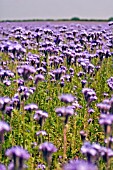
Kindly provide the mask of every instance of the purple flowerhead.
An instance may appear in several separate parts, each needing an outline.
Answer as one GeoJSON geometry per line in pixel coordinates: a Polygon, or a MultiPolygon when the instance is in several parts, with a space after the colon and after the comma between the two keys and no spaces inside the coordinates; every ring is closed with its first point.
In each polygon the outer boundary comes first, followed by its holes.
{"type": "Polygon", "coordinates": [[[90,114],[91,114],[95,112],[94,109],[90,108],[88,110],[89,115],[90,114]]]}
{"type": "Polygon", "coordinates": [[[18,74],[23,77],[24,80],[28,80],[28,79],[30,75],[35,73],[36,71],[34,67],[29,65],[25,65],[21,66],[17,68],[18,70],[18,74]]]}
{"type": "Polygon", "coordinates": [[[6,122],[2,121],[0,121],[0,142],[3,142],[4,140],[4,134],[5,132],[9,132],[10,131],[10,127],[6,122]]]}
{"type": "Polygon", "coordinates": [[[113,77],[111,77],[107,80],[107,84],[110,90],[112,91],[113,89],[113,77]]]}
{"type": "Polygon", "coordinates": [[[6,106],[5,111],[6,114],[11,117],[11,114],[13,110],[13,107],[11,106],[6,106]]]}
{"type": "Polygon", "coordinates": [[[101,147],[100,150],[100,154],[104,161],[104,162],[108,162],[109,158],[113,157],[113,150],[109,148],[105,147],[101,147]]]}
{"type": "Polygon", "coordinates": [[[14,168],[20,169],[18,168],[23,168],[23,162],[24,160],[28,160],[30,157],[30,156],[28,152],[28,151],[19,146],[14,146],[11,148],[6,150],[5,155],[10,158],[13,159],[14,163],[14,168]]]}
{"type": "Polygon", "coordinates": [[[31,111],[39,109],[38,108],[38,106],[36,104],[32,103],[30,104],[29,104],[25,106],[24,105],[24,110],[31,112],[31,111]]]}
{"type": "Polygon", "coordinates": [[[109,105],[111,104],[105,103],[101,102],[103,103],[98,103],[97,106],[101,113],[105,113],[105,115],[108,111],[109,112],[111,106],[109,105]]]}
{"type": "Polygon", "coordinates": [[[6,154],[5,152],[6,156],[7,156],[11,158],[15,156],[15,157],[22,158],[25,160],[28,160],[30,157],[29,153],[27,152],[29,151],[27,151],[21,147],[19,146],[14,146],[11,148],[6,150],[6,154]]]}
{"type": "Polygon", "coordinates": [[[16,95],[12,98],[11,103],[11,105],[13,108],[20,109],[20,102],[19,95],[18,94],[14,94],[16,95]]]}
{"type": "Polygon", "coordinates": [[[93,162],[91,161],[95,158],[96,159],[98,155],[98,152],[96,148],[95,150],[94,146],[93,148],[90,142],[84,142],[83,146],[81,148],[81,152],[87,156],[87,160],[90,162],[93,162]]]}
{"type": "Polygon", "coordinates": [[[88,106],[94,101],[97,100],[96,94],[94,90],[89,88],[83,88],[82,90],[82,94],[83,93],[88,106]]]}
{"type": "Polygon", "coordinates": [[[38,170],[45,170],[46,168],[47,167],[43,164],[38,164],[37,168],[35,169],[38,170]]]}
{"type": "Polygon", "coordinates": [[[64,107],[56,108],[55,111],[58,116],[65,117],[64,123],[67,124],[68,123],[68,119],[70,115],[71,116],[74,115],[74,111],[73,106],[66,106],[68,107],[62,106],[64,107]]]}
{"type": "Polygon", "coordinates": [[[45,77],[41,74],[37,74],[35,77],[35,84],[36,84],[40,81],[44,81],[45,79],[45,77]]]}
{"type": "Polygon", "coordinates": [[[0,170],[6,170],[6,169],[5,165],[1,164],[0,165],[0,170]]]}
{"type": "Polygon", "coordinates": [[[47,117],[48,119],[48,113],[42,110],[38,110],[35,112],[34,119],[35,120],[40,124],[41,128],[42,127],[44,122],[47,117]]]}
{"type": "Polygon", "coordinates": [[[22,79],[18,79],[17,82],[18,83],[18,87],[23,86],[24,86],[24,80],[22,79]]]}
{"type": "Polygon", "coordinates": [[[87,82],[86,80],[81,80],[82,86],[83,89],[84,87],[87,82]]]}
{"type": "Polygon", "coordinates": [[[60,101],[61,101],[67,104],[70,103],[72,103],[74,100],[74,96],[71,94],[61,94],[63,95],[59,96],[60,101]]]}
{"type": "Polygon", "coordinates": [[[71,160],[70,162],[64,165],[63,170],[98,170],[97,166],[92,163],[90,163],[84,160],[71,160]]]}
{"type": "Polygon", "coordinates": [[[0,110],[3,111],[4,111],[7,104],[9,104],[10,100],[10,98],[8,97],[0,97],[0,110]]]}
{"type": "Polygon", "coordinates": [[[36,136],[43,135],[41,136],[46,136],[47,135],[46,131],[42,130],[40,132],[39,130],[36,134],[36,136]]]}
{"type": "Polygon", "coordinates": [[[4,85],[9,86],[11,85],[11,81],[7,80],[4,80],[3,83],[4,85]]]}
{"type": "Polygon", "coordinates": [[[45,142],[39,145],[39,150],[42,151],[44,160],[49,164],[50,160],[51,162],[51,157],[53,153],[57,151],[57,149],[52,143],[48,142],[45,142]]]}
{"type": "Polygon", "coordinates": [[[110,117],[113,115],[103,114],[102,115],[99,120],[99,124],[103,126],[104,127],[104,131],[105,135],[106,137],[106,135],[111,133],[112,129],[111,127],[113,122],[113,117],[110,117]]]}
{"type": "Polygon", "coordinates": [[[86,138],[87,134],[84,130],[82,130],[80,131],[81,139],[83,142],[84,142],[86,138]]]}

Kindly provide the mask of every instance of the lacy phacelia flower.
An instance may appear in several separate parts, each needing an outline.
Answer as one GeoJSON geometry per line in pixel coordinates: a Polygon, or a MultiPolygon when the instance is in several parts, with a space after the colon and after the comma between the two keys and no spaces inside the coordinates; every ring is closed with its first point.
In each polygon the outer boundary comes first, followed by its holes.
{"type": "Polygon", "coordinates": [[[71,116],[75,113],[74,112],[73,106],[66,106],[68,107],[63,106],[63,107],[58,108],[57,107],[55,111],[58,116],[65,117],[65,119],[64,123],[67,124],[69,116],[71,116]]]}
{"type": "Polygon", "coordinates": [[[36,104],[32,103],[27,105],[24,107],[24,110],[31,112],[31,111],[39,109],[38,108],[38,106],[36,104]]]}
{"type": "Polygon", "coordinates": [[[0,170],[6,170],[6,169],[5,165],[1,164],[0,165],[0,170]]]}
{"type": "Polygon", "coordinates": [[[52,154],[57,151],[57,149],[52,143],[48,142],[45,142],[41,144],[40,143],[39,150],[42,151],[44,160],[49,164],[50,163],[52,154]]]}
{"type": "Polygon", "coordinates": [[[35,76],[35,84],[38,84],[38,82],[46,80],[45,79],[45,77],[41,74],[39,74],[35,76]]]}
{"type": "Polygon", "coordinates": [[[72,103],[74,100],[74,96],[70,94],[61,94],[63,95],[59,96],[60,101],[61,101],[67,104],[68,103],[72,103]]]}
{"type": "Polygon", "coordinates": [[[4,140],[4,134],[5,132],[9,132],[10,131],[10,127],[6,122],[2,121],[0,121],[0,142],[3,142],[4,140]]]}
{"type": "Polygon", "coordinates": [[[18,72],[19,75],[23,77],[24,80],[28,80],[28,79],[30,75],[35,73],[36,71],[34,67],[29,65],[25,65],[21,66],[17,68],[18,72]]]}
{"type": "Polygon", "coordinates": [[[42,110],[38,110],[35,112],[34,119],[35,120],[40,124],[41,128],[42,127],[44,122],[47,117],[48,119],[48,113],[42,110]]]}
{"type": "Polygon", "coordinates": [[[84,160],[71,160],[70,162],[64,165],[63,170],[98,170],[97,166],[84,160]]]}
{"type": "Polygon", "coordinates": [[[0,97],[0,110],[3,111],[4,111],[6,106],[11,100],[9,97],[0,97]]]}
{"type": "Polygon", "coordinates": [[[82,93],[83,93],[88,106],[94,101],[97,100],[96,94],[94,90],[89,88],[83,88],[82,93]]]}
{"type": "Polygon", "coordinates": [[[24,166],[23,162],[24,160],[28,160],[30,157],[29,153],[24,149],[22,147],[18,146],[14,146],[11,148],[6,150],[6,151],[5,155],[11,158],[13,158],[14,164],[14,168],[16,169],[23,168],[23,164],[24,166]]]}

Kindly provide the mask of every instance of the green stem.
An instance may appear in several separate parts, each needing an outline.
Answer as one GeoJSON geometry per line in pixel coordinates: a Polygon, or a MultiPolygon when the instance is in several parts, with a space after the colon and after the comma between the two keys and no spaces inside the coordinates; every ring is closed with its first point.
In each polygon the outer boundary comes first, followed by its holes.
{"type": "Polygon", "coordinates": [[[65,161],[66,157],[67,144],[67,135],[66,137],[67,129],[67,123],[64,127],[63,132],[64,145],[63,157],[63,161],[65,161]]]}

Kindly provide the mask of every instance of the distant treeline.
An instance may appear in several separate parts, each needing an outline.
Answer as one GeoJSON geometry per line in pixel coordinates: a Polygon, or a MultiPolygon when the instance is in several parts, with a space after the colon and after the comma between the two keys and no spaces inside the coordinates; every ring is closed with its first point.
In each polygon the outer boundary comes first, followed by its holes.
{"type": "Polygon", "coordinates": [[[92,21],[97,22],[106,22],[113,21],[113,17],[111,17],[108,19],[82,19],[77,17],[73,17],[70,19],[65,18],[59,19],[27,19],[23,20],[25,19],[21,20],[1,20],[0,22],[29,22],[42,21],[85,21],[94,22],[92,21]]]}

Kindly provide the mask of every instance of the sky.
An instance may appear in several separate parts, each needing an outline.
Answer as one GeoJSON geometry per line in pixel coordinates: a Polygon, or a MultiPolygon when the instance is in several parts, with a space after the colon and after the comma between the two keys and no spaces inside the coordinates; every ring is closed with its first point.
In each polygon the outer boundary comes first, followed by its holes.
{"type": "Polygon", "coordinates": [[[10,19],[8,20],[15,19],[57,19],[68,18],[76,17],[90,19],[107,19],[111,17],[113,17],[113,0],[0,0],[0,20],[5,20],[10,19]]]}

